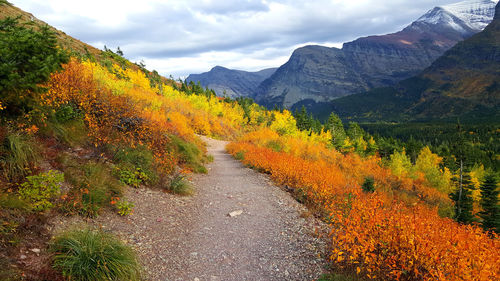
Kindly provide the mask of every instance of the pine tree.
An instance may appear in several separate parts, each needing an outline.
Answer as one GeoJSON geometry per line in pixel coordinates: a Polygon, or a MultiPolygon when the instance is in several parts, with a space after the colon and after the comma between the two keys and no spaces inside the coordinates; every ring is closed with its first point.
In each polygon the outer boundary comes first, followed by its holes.
{"type": "Polygon", "coordinates": [[[497,180],[494,175],[491,173],[485,176],[484,182],[480,185],[481,197],[480,204],[483,210],[478,214],[482,219],[481,226],[486,230],[493,230],[500,234],[500,207],[498,197],[500,192],[497,185],[497,180]]]}
{"type": "Polygon", "coordinates": [[[461,175],[461,179],[456,179],[457,186],[455,192],[450,194],[450,199],[455,202],[455,220],[460,223],[469,224],[476,220],[473,215],[473,204],[472,191],[474,187],[470,176],[468,172],[466,172],[461,175]]]}
{"type": "Polygon", "coordinates": [[[35,101],[37,94],[45,90],[47,90],[39,85],[49,79],[51,73],[61,69],[61,64],[67,61],[68,57],[66,52],[60,50],[57,46],[57,38],[54,32],[47,26],[37,26],[33,23],[20,23],[18,18],[12,18],[8,17],[0,21],[0,98],[2,106],[6,109],[2,112],[12,116],[18,116],[32,110],[36,103],[35,101]]]}
{"type": "Polygon", "coordinates": [[[332,143],[336,148],[341,147],[346,137],[346,133],[344,129],[344,127],[340,118],[336,114],[332,112],[329,117],[325,126],[327,130],[331,131],[332,139],[332,143]]]}

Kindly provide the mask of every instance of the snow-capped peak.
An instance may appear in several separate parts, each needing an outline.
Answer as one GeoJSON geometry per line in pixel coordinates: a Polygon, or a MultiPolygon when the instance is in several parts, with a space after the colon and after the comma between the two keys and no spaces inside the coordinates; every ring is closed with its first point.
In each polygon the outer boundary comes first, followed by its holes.
{"type": "Polygon", "coordinates": [[[456,16],[466,23],[472,28],[477,30],[481,30],[485,28],[492,20],[494,16],[495,12],[495,7],[499,0],[469,0],[443,6],[442,7],[456,16]]]}
{"type": "Polygon", "coordinates": [[[424,22],[432,24],[445,24],[458,31],[463,32],[467,29],[470,29],[478,32],[485,28],[493,19],[495,12],[495,7],[499,0],[467,0],[457,3],[436,7],[425,14],[416,21],[419,22],[424,22]]]}

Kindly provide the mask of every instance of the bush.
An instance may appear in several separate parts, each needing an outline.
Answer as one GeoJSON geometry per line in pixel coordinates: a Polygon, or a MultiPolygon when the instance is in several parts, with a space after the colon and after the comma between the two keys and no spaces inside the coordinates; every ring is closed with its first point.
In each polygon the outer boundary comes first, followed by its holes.
{"type": "Polygon", "coordinates": [[[57,196],[60,192],[60,185],[64,180],[64,174],[53,170],[52,170],[47,173],[31,176],[27,177],[27,181],[22,184],[19,192],[21,199],[28,201],[34,211],[44,211],[50,209],[54,205],[49,201],[57,196]]]}
{"type": "Polygon", "coordinates": [[[375,191],[374,184],[374,178],[372,177],[366,177],[362,186],[363,191],[368,192],[373,192],[375,191]]]}
{"type": "Polygon", "coordinates": [[[130,215],[133,211],[134,206],[135,206],[133,202],[129,202],[123,198],[116,203],[116,206],[118,210],[118,214],[121,216],[125,216],[130,215]]]}
{"type": "Polygon", "coordinates": [[[159,179],[159,177],[154,166],[154,157],[152,152],[145,147],[140,146],[135,148],[120,148],[115,151],[113,159],[120,165],[119,175],[120,180],[126,184],[136,187],[141,183],[149,184],[153,185],[157,183],[159,179]]]}
{"type": "Polygon", "coordinates": [[[149,179],[145,173],[140,168],[136,168],[136,170],[135,171],[131,171],[127,169],[120,169],[118,173],[121,182],[128,185],[133,187],[138,188],[141,183],[146,182],[149,180],[149,179]]]}
{"type": "Polygon", "coordinates": [[[18,133],[12,133],[7,135],[3,142],[1,157],[0,162],[4,175],[9,181],[19,179],[29,174],[34,165],[38,162],[40,158],[39,149],[30,135],[18,133]]]}
{"type": "Polygon", "coordinates": [[[123,186],[121,182],[113,176],[112,170],[107,164],[90,162],[82,164],[78,162],[66,155],[59,160],[64,167],[65,177],[68,183],[75,187],[63,196],[63,202],[61,205],[61,211],[68,214],[79,214],[83,216],[96,217],[102,208],[109,205],[112,197],[121,196],[123,186]]]}
{"type": "Polygon", "coordinates": [[[189,195],[193,194],[193,189],[191,185],[187,182],[184,175],[179,174],[179,175],[174,176],[170,184],[167,189],[171,192],[175,194],[182,195],[189,195]]]}
{"type": "Polygon", "coordinates": [[[54,254],[53,261],[54,268],[61,271],[63,275],[70,280],[81,281],[122,280],[140,280],[140,267],[138,262],[132,249],[109,234],[98,231],[86,229],[87,230],[77,230],[66,232],[55,238],[51,246],[51,250],[54,254]]]}

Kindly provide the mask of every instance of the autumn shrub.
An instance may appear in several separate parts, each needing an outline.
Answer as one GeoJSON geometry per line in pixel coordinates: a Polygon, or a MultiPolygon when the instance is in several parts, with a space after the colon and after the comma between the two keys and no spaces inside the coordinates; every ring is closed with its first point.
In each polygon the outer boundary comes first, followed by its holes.
{"type": "Polygon", "coordinates": [[[140,273],[141,269],[134,252],[131,247],[126,245],[118,239],[110,234],[95,230],[85,229],[83,230],[74,230],[63,233],[57,236],[52,243],[50,249],[53,254],[53,264],[54,268],[60,271],[68,280],[83,281],[118,280],[140,280],[140,273]]]}
{"type": "MultiPolygon", "coordinates": [[[[331,226],[332,249],[330,259],[338,265],[358,272],[370,278],[386,280],[495,280],[499,278],[500,242],[497,236],[491,237],[476,226],[461,225],[447,218],[439,217],[435,207],[430,207],[426,201],[415,199],[408,201],[401,200],[403,194],[382,187],[374,192],[362,192],[361,184],[366,176],[372,175],[378,184],[384,183],[391,175],[370,158],[359,158],[354,155],[336,156],[339,160],[331,161],[326,158],[308,159],[290,152],[277,152],[265,147],[260,147],[249,142],[236,142],[227,146],[228,151],[234,155],[244,153],[243,163],[257,168],[270,174],[275,182],[300,190],[308,204],[314,204],[331,226]]],[[[439,197],[439,193],[430,193],[420,182],[409,179],[407,183],[402,183],[404,189],[421,196],[439,197]]]]}
{"type": "Polygon", "coordinates": [[[316,281],[352,281],[359,280],[351,275],[337,274],[324,274],[316,281]]]}
{"type": "Polygon", "coordinates": [[[34,140],[32,135],[21,132],[13,132],[7,134],[3,141],[0,151],[0,164],[5,177],[10,180],[17,180],[29,174],[37,164],[41,158],[40,153],[40,149],[38,145],[34,140]]]}
{"type": "Polygon", "coordinates": [[[21,186],[18,192],[21,198],[26,201],[30,203],[30,208],[35,211],[44,211],[52,208],[53,204],[52,200],[60,193],[61,189],[61,184],[64,180],[64,175],[60,172],[52,170],[46,173],[30,176],[26,177],[27,181],[21,184],[21,186]]]}

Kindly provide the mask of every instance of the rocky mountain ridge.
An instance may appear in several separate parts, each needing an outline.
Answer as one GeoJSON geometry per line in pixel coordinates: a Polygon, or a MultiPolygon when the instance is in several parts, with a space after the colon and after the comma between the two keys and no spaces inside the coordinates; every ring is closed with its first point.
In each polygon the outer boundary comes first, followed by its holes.
{"type": "Polygon", "coordinates": [[[366,91],[378,87],[392,86],[400,81],[416,75],[458,42],[463,40],[480,31],[480,28],[493,19],[495,1],[488,1],[468,0],[457,4],[434,8],[401,31],[392,34],[364,37],[344,44],[342,49],[317,46],[307,46],[295,50],[287,63],[282,66],[269,78],[262,82],[253,97],[258,103],[269,106],[277,105],[289,108],[305,105],[312,111],[316,111],[317,103],[327,102],[340,97],[366,91]]]}
{"type": "Polygon", "coordinates": [[[260,84],[263,81],[269,77],[275,72],[276,68],[270,68],[255,72],[251,72],[238,70],[229,69],[221,66],[216,66],[208,72],[188,75],[187,82],[199,82],[203,87],[207,87],[214,90],[218,96],[227,96],[233,98],[244,96],[252,96],[255,94],[255,90],[260,84]]]}
{"type": "Polygon", "coordinates": [[[495,18],[483,31],[455,45],[419,75],[400,82],[393,87],[379,88],[368,92],[345,97],[332,101],[329,109],[334,111],[343,117],[360,121],[399,121],[422,120],[455,120],[459,118],[463,120],[483,120],[489,122],[500,119],[500,4],[497,4],[495,18]]]}

